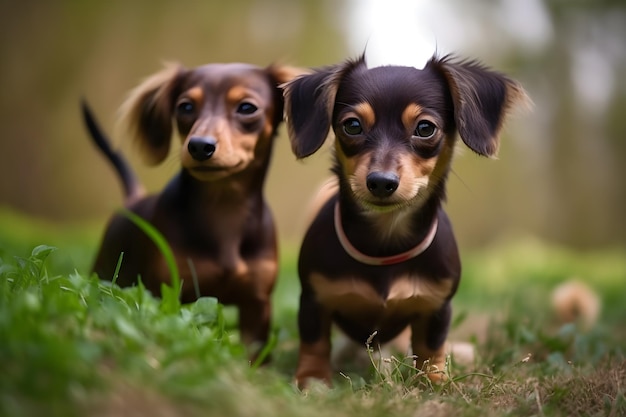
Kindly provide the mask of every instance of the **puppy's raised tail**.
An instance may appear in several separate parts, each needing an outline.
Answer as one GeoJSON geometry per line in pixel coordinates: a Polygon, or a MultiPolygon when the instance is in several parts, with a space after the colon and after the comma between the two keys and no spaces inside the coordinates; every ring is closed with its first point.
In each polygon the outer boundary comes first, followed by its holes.
{"type": "Polygon", "coordinates": [[[125,205],[128,206],[145,195],[145,191],[127,160],[118,152],[113,149],[109,140],[100,127],[96,120],[94,115],[85,99],[81,99],[81,108],[84,122],[94,143],[113,166],[121,181],[124,191],[124,197],[125,205]]]}

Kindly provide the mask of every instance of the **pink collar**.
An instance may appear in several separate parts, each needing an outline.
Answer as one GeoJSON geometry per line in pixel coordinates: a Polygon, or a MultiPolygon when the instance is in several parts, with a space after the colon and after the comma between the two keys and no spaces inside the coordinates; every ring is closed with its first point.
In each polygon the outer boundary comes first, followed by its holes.
{"type": "Polygon", "coordinates": [[[341,215],[338,201],[335,205],[334,216],[334,221],[336,233],[339,241],[345,251],[354,259],[362,263],[369,265],[391,265],[403,262],[413,258],[424,252],[431,244],[436,234],[439,220],[435,217],[430,229],[424,240],[414,247],[400,254],[382,257],[375,257],[364,254],[353,246],[348,239],[343,229],[341,222],[341,215]]]}

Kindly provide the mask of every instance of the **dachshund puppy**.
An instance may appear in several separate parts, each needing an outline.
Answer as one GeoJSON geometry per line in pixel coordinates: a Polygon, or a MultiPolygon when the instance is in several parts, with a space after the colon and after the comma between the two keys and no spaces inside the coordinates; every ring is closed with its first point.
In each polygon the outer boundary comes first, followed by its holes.
{"type": "MultiPolygon", "coordinates": [[[[173,65],[150,77],[133,91],[121,109],[124,120],[130,128],[143,156],[148,163],[157,164],[163,161],[169,152],[174,126],[180,137],[180,159],[182,168],[160,194],[146,196],[125,159],[114,151],[98,127],[87,106],[83,103],[85,121],[96,144],[114,166],[125,187],[125,207],[150,223],[165,237],[173,252],[182,280],[181,301],[190,302],[201,296],[216,296],[220,302],[238,306],[241,340],[254,351],[267,341],[271,314],[270,296],[277,276],[277,246],[273,217],[263,195],[263,187],[278,126],[283,120],[283,95],[279,86],[300,73],[298,69],[280,66],[261,68],[247,64],[211,64],[191,69],[173,65]]],[[[162,284],[170,284],[170,276],[165,260],[150,238],[123,214],[116,214],[110,220],[93,268],[101,279],[115,280],[120,286],[131,286],[139,280],[155,295],[160,295],[162,284]],[[121,254],[123,254],[119,276],[113,276],[121,254]]]]}
{"type": "Polygon", "coordinates": [[[318,70],[285,84],[285,113],[293,151],[298,158],[308,157],[321,147],[331,128],[335,136],[333,169],[339,188],[321,208],[306,233],[301,248],[298,268],[302,288],[298,319],[300,338],[299,358],[295,378],[301,388],[312,378],[331,384],[331,322],[335,324],[352,339],[364,345],[369,339],[373,345],[387,343],[410,327],[412,350],[432,381],[442,380],[446,353],[446,341],[451,315],[451,300],[459,283],[461,269],[458,251],[450,222],[442,207],[457,134],[469,148],[481,155],[494,156],[498,150],[500,132],[505,116],[512,106],[527,100],[520,84],[474,62],[462,62],[449,57],[431,58],[423,69],[398,66],[367,67],[364,57],[318,70]]]}

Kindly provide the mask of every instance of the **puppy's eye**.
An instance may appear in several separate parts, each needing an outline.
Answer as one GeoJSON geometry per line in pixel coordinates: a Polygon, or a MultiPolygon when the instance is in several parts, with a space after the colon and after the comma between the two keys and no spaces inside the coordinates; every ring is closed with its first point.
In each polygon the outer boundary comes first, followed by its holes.
{"type": "Polygon", "coordinates": [[[177,104],[177,112],[181,115],[191,115],[195,112],[195,107],[194,103],[188,100],[183,100],[177,104]]]}
{"type": "Polygon", "coordinates": [[[361,124],[359,120],[355,118],[349,118],[343,122],[343,129],[346,134],[351,135],[358,135],[362,133],[362,129],[361,124]]]}
{"type": "Polygon", "coordinates": [[[418,123],[414,133],[415,136],[425,139],[432,137],[435,133],[437,128],[433,123],[429,121],[424,120],[419,122],[418,123]]]}
{"type": "Polygon", "coordinates": [[[241,102],[237,108],[237,113],[245,115],[250,115],[254,113],[258,110],[258,107],[251,103],[247,102],[241,102]]]}

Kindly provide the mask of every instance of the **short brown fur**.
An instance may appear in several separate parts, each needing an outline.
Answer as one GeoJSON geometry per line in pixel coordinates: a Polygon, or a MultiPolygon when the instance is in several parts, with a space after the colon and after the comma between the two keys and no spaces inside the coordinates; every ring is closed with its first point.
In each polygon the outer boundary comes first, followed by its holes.
{"type": "MultiPolygon", "coordinates": [[[[126,191],[125,207],[150,223],[166,238],[173,251],[182,280],[181,297],[183,302],[191,302],[202,296],[216,296],[221,303],[238,306],[241,340],[249,346],[252,358],[267,340],[270,327],[271,307],[270,296],[277,276],[277,250],[275,229],[272,215],[263,195],[263,186],[270,160],[274,138],[283,115],[283,96],[279,86],[302,72],[298,69],[278,65],[262,68],[247,64],[212,64],[190,69],[173,64],[149,78],[132,91],[121,109],[122,123],[128,127],[146,162],[156,164],[164,160],[170,147],[170,141],[175,129],[181,141],[180,154],[181,170],[159,194],[146,196],[125,159],[112,149],[84,103],[84,115],[94,141],[115,166],[126,191]]],[[[122,286],[134,285],[140,280],[154,295],[160,295],[162,284],[170,284],[170,274],[162,255],[150,239],[123,214],[115,214],[109,222],[93,268],[102,279],[115,280],[122,286]],[[122,262],[117,278],[113,273],[120,258],[122,262]]]]}

